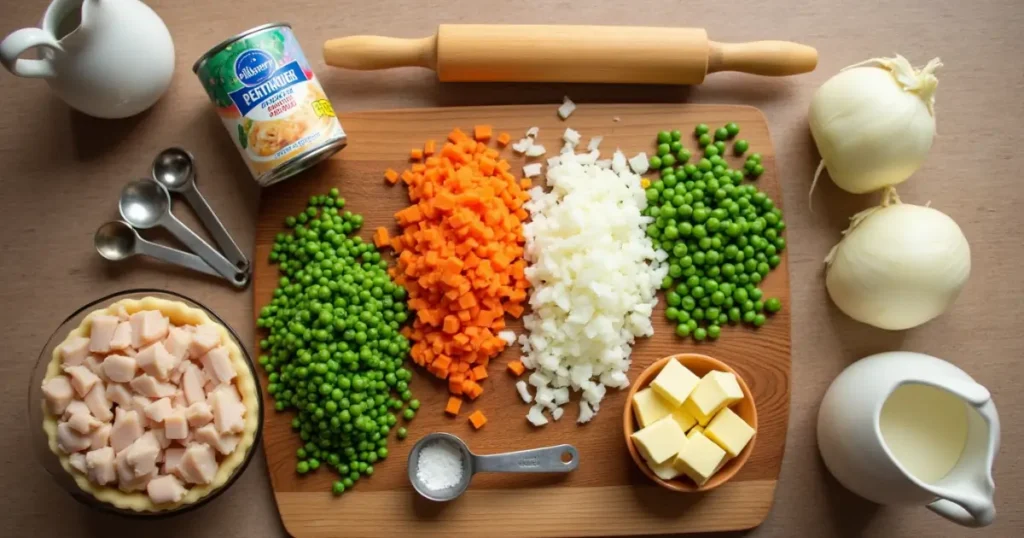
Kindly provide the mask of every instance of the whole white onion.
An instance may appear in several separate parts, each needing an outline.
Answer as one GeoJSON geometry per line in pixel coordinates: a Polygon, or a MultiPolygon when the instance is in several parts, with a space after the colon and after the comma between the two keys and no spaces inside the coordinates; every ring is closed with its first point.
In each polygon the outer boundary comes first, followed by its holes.
{"type": "Polygon", "coordinates": [[[900,203],[870,209],[854,217],[850,230],[827,258],[826,286],[831,298],[842,311],[854,319],[886,330],[903,330],[921,325],[943,313],[955,300],[969,277],[971,263],[969,245],[959,226],[948,216],[934,208],[900,203]]]}

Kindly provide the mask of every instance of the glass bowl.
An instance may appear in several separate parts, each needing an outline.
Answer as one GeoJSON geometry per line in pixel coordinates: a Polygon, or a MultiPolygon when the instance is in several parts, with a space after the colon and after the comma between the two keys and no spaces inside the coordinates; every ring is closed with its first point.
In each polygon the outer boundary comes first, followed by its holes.
{"type": "Polygon", "coordinates": [[[256,370],[250,355],[235,333],[226,322],[201,303],[174,292],[154,289],[133,289],[101,297],[80,307],[61,323],[46,342],[33,369],[28,388],[28,412],[33,449],[39,462],[59,486],[81,503],[100,510],[136,518],[160,518],[183,513],[198,508],[213,500],[234,484],[249,465],[260,441],[263,424],[263,401],[256,370]],[[193,503],[162,511],[142,512],[120,508],[100,500],[79,488],[73,477],[63,468],[57,455],[50,450],[47,436],[42,427],[44,416],[43,396],[41,387],[55,347],[61,344],[70,332],[79,326],[86,316],[92,312],[124,299],[141,299],[145,297],[154,297],[171,301],[179,301],[190,307],[200,309],[225,328],[241,351],[255,384],[258,409],[258,418],[254,441],[248,449],[242,462],[222,486],[193,503]]]}

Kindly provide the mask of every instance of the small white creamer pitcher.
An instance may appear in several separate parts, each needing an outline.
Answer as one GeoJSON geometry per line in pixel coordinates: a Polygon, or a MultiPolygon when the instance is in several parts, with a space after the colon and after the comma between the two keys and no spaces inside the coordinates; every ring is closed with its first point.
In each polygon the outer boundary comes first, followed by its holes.
{"type": "Polygon", "coordinates": [[[979,527],[992,523],[995,517],[992,466],[998,449],[1000,430],[998,415],[989,391],[951,363],[924,354],[898,351],[869,356],[849,366],[835,379],[825,395],[819,410],[817,430],[819,450],[828,469],[846,488],[874,502],[891,505],[925,505],[934,512],[961,525],[979,527]]]}
{"type": "Polygon", "coordinates": [[[105,118],[120,118],[135,115],[153,105],[168,88],[174,69],[174,46],[168,29],[156,13],[139,0],[53,0],[43,17],[42,28],[25,28],[8,35],[0,44],[0,63],[13,74],[24,77],[45,79],[53,91],[67,104],[89,115],[105,118]],[[39,59],[18,58],[32,49],[39,50],[39,59]]]}

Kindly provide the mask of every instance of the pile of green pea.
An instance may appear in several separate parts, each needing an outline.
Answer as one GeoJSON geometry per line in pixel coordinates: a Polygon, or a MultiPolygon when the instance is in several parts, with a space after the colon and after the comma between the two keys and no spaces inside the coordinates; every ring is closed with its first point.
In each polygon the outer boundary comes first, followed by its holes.
{"type": "MultiPolygon", "coordinates": [[[[361,228],[364,218],[344,210],[345,201],[334,188],[328,195],[311,196],[307,209],[284,222],[293,231],[277,235],[269,259],[278,265],[281,277],[270,304],[262,308],[256,326],[269,334],[260,342],[261,354],[258,361],[269,375],[268,391],[278,412],[293,408],[298,413],[291,423],[305,445],[297,450],[297,473],[306,474],[326,464],[342,475],[333,485],[334,494],[341,494],[363,476],[372,476],[374,463],[388,456],[388,436],[402,415],[406,421],[413,419],[419,406],[408,386],[412,374],[403,365],[411,345],[400,332],[400,325],[407,319],[406,290],[391,281],[386,271],[387,264],[374,246],[350,235],[361,228]]],[[[396,437],[405,438],[407,430],[399,426],[396,437]]]]}
{"type": "MultiPolygon", "coordinates": [[[[648,206],[642,213],[655,219],[646,230],[654,245],[668,254],[669,273],[661,285],[666,291],[666,317],[676,324],[676,335],[700,341],[719,338],[722,325],[745,323],[760,328],[766,321],[766,315],[778,312],[782,306],[778,298],[766,298],[758,285],[780,262],[780,254],[786,246],[782,233],[786,226],[781,211],[768,196],[743,179],[756,180],[764,171],[759,153],[747,156],[743,169],[731,169],[726,159],[726,142],[735,138],[741,130],[737,124],[730,123],[712,132],[706,124],[698,124],[693,132],[703,156],[693,163],[690,150],[683,147],[681,131],[662,131],[657,134],[657,154],[649,158],[650,166],[661,175],[646,190],[648,206]]],[[[735,155],[742,156],[750,149],[747,140],[738,139],[731,145],[735,155]]]]}

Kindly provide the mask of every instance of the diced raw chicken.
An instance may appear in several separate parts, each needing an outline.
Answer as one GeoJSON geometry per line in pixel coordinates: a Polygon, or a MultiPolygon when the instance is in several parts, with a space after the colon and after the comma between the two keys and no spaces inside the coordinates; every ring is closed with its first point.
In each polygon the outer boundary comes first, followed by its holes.
{"type": "Polygon", "coordinates": [[[85,456],[86,464],[90,481],[102,485],[113,484],[118,478],[115,462],[116,458],[112,447],[104,447],[88,452],[85,456]]]}
{"type": "Polygon", "coordinates": [[[195,443],[187,447],[179,465],[179,471],[183,478],[190,483],[201,484],[207,484],[211,483],[217,472],[218,466],[214,449],[208,445],[201,443],[195,443]]]}
{"type": "Polygon", "coordinates": [[[206,399],[208,403],[212,403],[211,396],[212,394],[220,385],[215,381],[209,378],[203,388],[206,394],[206,399]]]}
{"type": "Polygon", "coordinates": [[[96,355],[88,355],[82,365],[86,367],[102,381],[106,383],[109,379],[106,374],[103,367],[103,357],[96,355]]]}
{"type": "Polygon", "coordinates": [[[90,332],[90,336],[89,351],[96,353],[108,353],[111,349],[110,344],[116,329],[120,321],[117,317],[108,315],[98,315],[92,317],[90,332]]]}
{"type": "Polygon", "coordinates": [[[165,449],[169,447],[172,441],[167,438],[165,429],[161,427],[156,427],[149,429],[147,433],[152,433],[160,445],[161,449],[165,449]]]}
{"type": "Polygon", "coordinates": [[[141,348],[166,337],[169,329],[169,320],[158,311],[141,311],[131,315],[130,320],[132,331],[132,345],[137,348],[141,348]]]}
{"type": "Polygon", "coordinates": [[[178,468],[181,460],[185,452],[185,448],[169,448],[164,451],[163,474],[178,474],[178,468]]]}
{"type": "Polygon", "coordinates": [[[99,420],[104,422],[108,422],[114,417],[111,411],[112,403],[107,399],[105,386],[102,381],[98,381],[84,398],[85,403],[89,408],[92,414],[99,420]]]}
{"type": "Polygon", "coordinates": [[[144,434],[143,427],[140,420],[138,412],[126,410],[120,407],[116,409],[116,414],[114,423],[110,433],[110,442],[114,451],[119,454],[131,445],[144,434]]]}
{"type": "Polygon", "coordinates": [[[158,342],[140,350],[136,358],[139,367],[146,373],[162,381],[166,381],[170,372],[177,364],[176,359],[164,348],[162,343],[158,342]]]}
{"type": "Polygon", "coordinates": [[[88,406],[84,401],[75,399],[68,404],[64,411],[63,418],[65,420],[78,413],[82,413],[91,415],[91,412],[88,406]]]}
{"type": "Polygon", "coordinates": [[[59,375],[45,381],[42,386],[42,391],[50,413],[57,415],[63,414],[68,405],[72,401],[74,394],[69,378],[63,375],[59,375]]]}
{"type": "Polygon", "coordinates": [[[204,371],[209,378],[220,384],[228,383],[237,376],[237,374],[231,362],[230,357],[226,348],[222,346],[218,346],[207,353],[202,359],[202,363],[204,367],[204,371]]]}
{"type": "Polygon", "coordinates": [[[183,499],[187,491],[176,477],[168,475],[164,475],[153,479],[149,482],[146,489],[148,495],[154,504],[177,503],[183,499]]]}
{"type": "Polygon", "coordinates": [[[81,434],[73,429],[67,422],[62,422],[58,424],[57,431],[58,446],[63,451],[68,454],[88,449],[91,443],[90,438],[86,435],[81,434]]]}
{"type": "Polygon", "coordinates": [[[200,370],[194,363],[188,362],[182,377],[181,386],[186,400],[190,405],[198,402],[205,401],[206,397],[206,393],[203,388],[203,382],[200,370]]]}
{"type": "Polygon", "coordinates": [[[131,334],[132,336],[131,324],[127,321],[122,321],[117,325],[109,345],[110,349],[114,351],[118,350],[122,350],[130,347],[132,342],[131,334]]]}
{"type": "Polygon", "coordinates": [[[196,327],[189,349],[191,357],[202,357],[212,349],[221,344],[221,335],[219,326],[208,323],[196,327]]]}
{"type": "Polygon", "coordinates": [[[172,382],[180,386],[182,382],[183,375],[189,365],[193,364],[190,360],[186,359],[179,362],[175,368],[169,373],[168,379],[172,382]]]}
{"type": "Polygon", "coordinates": [[[214,417],[214,423],[219,433],[239,433],[243,431],[245,426],[244,414],[245,409],[232,386],[222,386],[213,393],[212,409],[214,417]]]}
{"type": "Polygon", "coordinates": [[[117,453],[115,460],[115,465],[118,482],[118,487],[122,490],[127,492],[144,490],[149,481],[157,475],[155,468],[149,475],[136,476],[133,468],[128,462],[128,451],[126,450],[117,453]]]}
{"type": "Polygon", "coordinates": [[[82,453],[74,453],[69,456],[69,463],[71,467],[83,474],[87,474],[86,455],[82,453]]]}
{"type": "Polygon", "coordinates": [[[185,439],[175,440],[174,441],[178,446],[186,448],[192,444],[194,440],[194,431],[190,429],[188,436],[187,435],[185,439]]]}
{"type": "Polygon", "coordinates": [[[80,365],[65,368],[65,372],[71,377],[71,384],[75,391],[79,396],[84,397],[100,379],[91,371],[85,366],[80,365]]]}
{"type": "Polygon", "coordinates": [[[90,449],[93,450],[99,449],[109,445],[110,434],[112,429],[112,425],[104,423],[99,425],[90,435],[90,449]]]}
{"type": "Polygon", "coordinates": [[[187,408],[189,404],[188,403],[186,398],[185,398],[183,390],[179,389],[171,399],[172,406],[175,408],[187,408]]]}
{"type": "Polygon", "coordinates": [[[122,355],[113,354],[106,357],[103,362],[103,369],[106,376],[109,380],[120,383],[125,383],[129,382],[134,378],[137,367],[136,359],[122,355]]]}
{"type": "MultiPolygon", "coordinates": [[[[79,413],[71,416],[66,422],[70,427],[78,433],[83,435],[87,435],[102,424],[97,419],[89,414],[79,413]]],[[[91,444],[91,437],[90,439],[90,446],[91,444]]]]}
{"type": "Polygon", "coordinates": [[[68,339],[59,346],[59,353],[62,360],[62,365],[66,367],[80,365],[88,354],[88,348],[90,339],[82,336],[76,336],[68,339]]]}
{"type": "Polygon", "coordinates": [[[195,431],[194,437],[196,442],[208,444],[223,455],[229,455],[236,449],[241,439],[240,435],[232,434],[223,434],[219,433],[213,424],[208,424],[195,431]]]}
{"type": "Polygon", "coordinates": [[[145,407],[152,403],[152,400],[144,396],[135,394],[136,395],[132,395],[132,402],[130,406],[128,406],[129,410],[133,410],[137,412],[141,418],[145,418],[145,407]]]}
{"type": "Polygon", "coordinates": [[[131,391],[124,385],[116,383],[111,383],[106,385],[106,395],[108,400],[121,406],[130,407],[132,403],[132,398],[131,391]]]}
{"type": "Polygon", "coordinates": [[[189,425],[184,410],[178,408],[164,420],[165,434],[168,439],[177,440],[183,439],[187,437],[189,432],[189,425]]]}
{"type": "Polygon", "coordinates": [[[167,337],[164,341],[163,344],[167,351],[178,361],[186,360],[190,357],[189,350],[193,336],[190,332],[178,327],[171,327],[167,337]]]}
{"type": "Polygon", "coordinates": [[[159,443],[152,431],[147,431],[127,449],[127,457],[128,463],[132,468],[135,476],[142,476],[150,473],[156,471],[157,465],[157,461],[161,453],[161,448],[159,443]]]}
{"type": "Polygon", "coordinates": [[[193,428],[198,428],[207,424],[213,420],[213,414],[210,405],[204,401],[194,403],[188,407],[186,414],[189,425],[193,428]]]}
{"type": "Polygon", "coordinates": [[[144,412],[149,419],[155,422],[162,422],[172,413],[173,409],[170,398],[165,397],[155,401],[145,407],[144,412]]]}
{"type": "Polygon", "coordinates": [[[177,389],[173,384],[158,381],[157,379],[147,374],[143,374],[133,379],[130,383],[130,385],[134,391],[144,396],[151,398],[160,398],[173,396],[177,389]]]}

